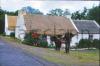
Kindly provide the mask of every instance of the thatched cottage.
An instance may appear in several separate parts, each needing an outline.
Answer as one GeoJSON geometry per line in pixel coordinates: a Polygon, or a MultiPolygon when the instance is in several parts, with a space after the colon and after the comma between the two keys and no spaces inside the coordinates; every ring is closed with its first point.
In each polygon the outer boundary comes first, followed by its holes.
{"type": "Polygon", "coordinates": [[[5,17],[5,33],[6,35],[10,35],[11,32],[15,32],[16,24],[17,20],[17,16],[11,16],[6,14],[5,17]]]}
{"type": "Polygon", "coordinates": [[[50,43],[50,35],[55,35],[53,34],[58,35],[62,35],[68,31],[69,31],[74,34],[76,34],[78,32],[77,29],[74,24],[72,20],[69,18],[61,16],[54,16],[42,15],[38,15],[24,14],[19,14],[17,17],[17,21],[15,33],[15,36],[19,39],[23,40],[25,35],[25,33],[32,31],[32,30],[37,32],[39,34],[44,34],[44,32],[47,36],[47,40],[49,45],[50,43]]]}

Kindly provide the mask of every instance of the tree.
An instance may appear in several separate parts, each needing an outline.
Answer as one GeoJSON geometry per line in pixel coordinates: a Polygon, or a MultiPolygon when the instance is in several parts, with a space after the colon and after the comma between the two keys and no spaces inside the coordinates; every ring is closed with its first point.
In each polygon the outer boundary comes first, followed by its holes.
{"type": "Polygon", "coordinates": [[[77,19],[81,19],[81,13],[80,15],[79,11],[77,11],[73,13],[72,14],[71,18],[76,20],[77,19]]]}
{"type": "Polygon", "coordinates": [[[87,19],[87,8],[85,6],[84,9],[82,12],[78,11],[77,11],[73,13],[72,14],[71,18],[76,20],[79,19],[79,20],[83,19],[87,19]]]}
{"type": "Polygon", "coordinates": [[[41,10],[33,8],[29,6],[25,7],[24,6],[21,10],[21,11],[32,14],[44,14],[41,12],[39,11],[41,10]]]}
{"type": "Polygon", "coordinates": [[[82,19],[94,20],[98,22],[99,25],[100,23],[100,5],[98,6],[93,7],[90,9],[88,9],[84,7],[84,10],[82,12],[78,11],[77,11],[73,13],[72,14],[71,18],[76,20],[77,19],[81,20],[82,19]]]}
{"type": "Polygon", "coordinates": [[[3,10],[1,8],[0,10],[0,33],[1,35],[4,31],[4,14],[5,14],[3,10]]]}
{"type": "Polygon", "coordinates": [[[71,40],[74,35],[72,33],[68,32],[67,33],[66,32],[64,37],[65,43],[65,52],[68,53],[69,53],[70,45],[71,40]]]}
{"type": "Polygon", "coordinates": [[[55,16],[53,15],[58,16],[62,16],[63,14],[63,10],[62,10],[58,8],[58,9],[51,10],[48,14],[47,12],[47,15],[50,15],[55,16]]]}
{"type": "Polygon", "coordinates": [[[64,11],[63,16],[70,15],[70,13],[68,9],[64,9],[66,10],[64,11]]]}
{"type": "Polygon", "coordinates": [[[81,13],[81,19],[87,19],[87,12],[88,10],[85,6],[84,9],[81,13]]]}
{"type": "Polygon", "coordinates": [[[94,7],[90,9],[89,10],[87,14],[87,19],[96,20],[100,25],[100,5],[95,7],[94,7]]]}
{"type": "Polygon", "coordinates": [[[52,9],[54,10],[48,11],[50,12],[46,14],[48,15],[57,16],[63,16],[70,15],[70,11],[69,13],[68,9],[65,9],[65,11],[61,10],[63,9],[58,8],[56,9],[52,9]]]}

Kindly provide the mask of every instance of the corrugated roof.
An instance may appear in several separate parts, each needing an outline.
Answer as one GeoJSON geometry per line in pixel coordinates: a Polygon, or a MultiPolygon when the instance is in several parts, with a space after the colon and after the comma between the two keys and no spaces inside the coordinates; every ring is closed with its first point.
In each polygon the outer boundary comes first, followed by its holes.
{"type": "Polygon", "coordinates": [[[92,33],[99,33],[99,29],[100,25],[99,27],[94,20],[73,20],[75,24],[79,31],[79,33],[89,33],[87,32],[92,33]]]}
{"type": "Polygon", "coordinates": [[[11,30],[15,30],[17,20],[17,16],[7,16],[8,22],[8,29],[11,30]]]}
{"type": "Polygon", "coordinates": [[[24,18],[27,30],[37,30],[38,33],[43,34],[45,32],[47,34],[53,35],[54,33],[57,34],[62,34],[68,31],[69,29],[73,34],[74,32],[74,34],[78,32],[76,30],[68,18],[60,16],[54,16],[40,15],[24,15],[24,18]]]}

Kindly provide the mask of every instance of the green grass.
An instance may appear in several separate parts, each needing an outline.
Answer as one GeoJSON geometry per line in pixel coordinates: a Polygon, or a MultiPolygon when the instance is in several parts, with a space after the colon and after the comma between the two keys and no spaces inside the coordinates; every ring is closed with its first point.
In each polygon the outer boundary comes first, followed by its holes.
{"type": "Polygon", "coordinates": [[[6,39],[6,40],[15,42],[20,43],[22,43],[20,39],[19,41],[19,39],[8,36],[1,36],[1,37],[6,39]]]}
{"type": "Polygon", "coordinates": [[[49,61],[51,61],[55,63],[59,63],[64,64],[70,66],[70,64],[74,64],[72,65],[76,64],[85,63],[94,63],[98,64],[99,62],[99,50],[97,49],[95,50],[84,50],[83,52],[74,50],[75,51],[70,51],[70,53],[68,54],[64,53],[64,51],[59,51],[61,52],[50,50],[48,50],[48,54],[49,53],[53,55],[51,56],[47,55],[49,56],[44,56],[43,58],[49,61]],[[66,58],[62,59],[58,57],[53,56],[54,55],[56,55],[54,54],[60,55],[66,58]]]}
{"type": "Polygon", "coordinates": [[[99,60],[99,50],[95,49],[97,50],[84,50],[84,52],[78,51],[72,51],[71,50],[70,55],[76,57],[77,58],[82,62],[98,62],[99,60]]]}
{"type": "MultiPolygon", "coordinates": [[[[77,58],[80,62],[84,63],[93,62],[98,63],[99,61],[99,50],[97,49],[93,50],[87,50],[79,51],[73,50],[75,51],[70,51],[70,53],[68,54],[64,53],[64,51],[60,51],[60,52],[49,50],[49,53],[53,53],[51,54],[55,53],[68,56],[74,58],[72,59],[77,58]]],[[[58,58],[55,57],[51,58],[50,57],[46,57],[47,60],[51,60],[55,62],[62,62],[60,63],[64,62],[56,59],[58,58]]],[[[77,61],[77,60],[76,59],[76,61],[77,61]]]]}

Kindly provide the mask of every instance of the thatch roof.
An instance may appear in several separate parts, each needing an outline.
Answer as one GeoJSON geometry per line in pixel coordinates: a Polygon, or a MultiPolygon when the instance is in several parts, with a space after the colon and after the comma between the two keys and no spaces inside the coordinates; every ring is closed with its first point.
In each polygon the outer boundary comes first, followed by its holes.
{"type": "Polygon", "coordinates": [[[61,16],[54,16],[40,15],[24,15],[24,18],[27,31],[28,30],[37,30],[38,33],[43,34],[45,33],[51,35],[57,34],[55,35],[59,34],[63,34],[68,31],[71,30],[69,31],[73,33],[74,34],[78,32],[76,30],[68,18],[61,16]]]}
{"type": "Polygon", "coordinates": [[[17,20],[17,16],[7,16],[8,22],[8,29],[13,31],[14,30],[15,30],[17,20]]]}

